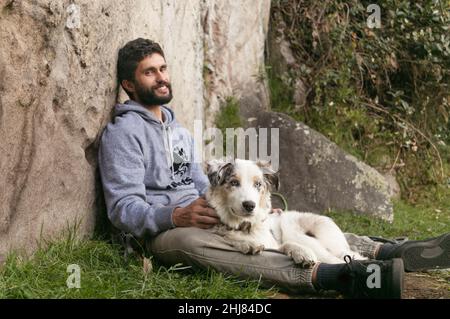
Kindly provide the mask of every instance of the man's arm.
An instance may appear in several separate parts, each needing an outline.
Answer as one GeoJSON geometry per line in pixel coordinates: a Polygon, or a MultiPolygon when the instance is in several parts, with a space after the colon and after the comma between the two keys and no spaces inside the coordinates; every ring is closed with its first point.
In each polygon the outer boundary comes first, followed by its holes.
{"type": "Polygon", "coordinates": [[[172,214],[175,207],[161,206],[153,206],[146,202],[146,190],[144,182],[145,171],[144,160],[144,156],[140,145],[137,139],[133,134],[112,126],[108,126],[103,133],[99,150],[99,165],[105,198],[107,208],[108,216],[114,226],[124,231],[129,232],[138,237],[148,233],[152,236],[175,226],[172,220],[172,214]]]}

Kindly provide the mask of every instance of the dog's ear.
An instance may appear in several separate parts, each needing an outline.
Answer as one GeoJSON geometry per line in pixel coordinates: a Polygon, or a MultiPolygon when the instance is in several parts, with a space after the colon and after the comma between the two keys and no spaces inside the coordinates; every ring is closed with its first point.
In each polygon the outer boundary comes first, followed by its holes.
{"type": "Polygon", "coordinates": [[[255,164],[262,170],[264,177],[264,179],[277,190],[279,190],[280,186],[280,182],[279,175],[277,172],[275,172],[271,166],[270,162],[258,160],[255,164]]]}
{"type": "Polygon", "coordinates": [[[234,164],[230,162],[227,162],[219,168],[219,170],[217,174],[218,180],[218,184],[221,185],[226,181],[229,176],[233,174],[234,170],[234,164]]]}
{"type": "Polygon", "coordinates": [[[215,186],[222,185],[225,180],[232,174],[234,170],[234,166],[232,162],[228,162],[217,160],[211,160],[206,163],[206,173],[210,182],[211,186],[215,186]]]}
{"type": "Polygon", "coordinates": [[[211,186],[217,186],[218,184],[218,178],[217,173],[220,167],[220,163],[221,164],[218,160],[208,160],[205,165],[205,169],[206,175],[207,175],[210,182],[211,186]]]}

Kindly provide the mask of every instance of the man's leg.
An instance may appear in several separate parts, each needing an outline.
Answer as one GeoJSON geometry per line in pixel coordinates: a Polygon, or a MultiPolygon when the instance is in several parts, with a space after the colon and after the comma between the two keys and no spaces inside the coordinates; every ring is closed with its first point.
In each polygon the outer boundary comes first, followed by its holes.
{"type": "Polygon", "coordinates": [[[360,236],[346,232],[345,236],[350,246],[350,248],[371,259],[383,260],[387,260],[395,258],[402,258],[406,271],[418,271],[428,269],[435,269],[450,268],[450,233],[444,234],[435,238],[412,241],[405,241],[397,244],[376,242],[365,236],[360,236]]]}
{"type": "Polygon", "coordinates": [[[361,236],[351,233],[343,233],[349,245],[351,250],[355,251],[361,254],[361,255],[370,259],[376,259],[376,257],[380,248],[383,244],[379,242],[376,242],[366,236],[361,236]]]}
{"type": "Polygon", "coordinates": [[[198,228],[175,228],[159,235],[148,242],[147,248],[158,260],[167,265],[172,265],[180,263],[205,269],[212,268],[220,272],[234,275],[243,278],[260,280],[263,285],[267,287],[274,286],[290,292],[299,293],[312,293],[322,290],[333,290],[341,292],[345,297],[368,298],[397,298],[401,296],[403,277],[403,264],[401,260],[353,262],[352,260],[347,260],[342,264],[332,264],[318,263],[311,269],[304,269],[294,264],[291,258],[277,251],[264,251],[259,255],[245,255],[237,251],[230,246],[219,236],[198,228]],[[371,273],[367,271],[367,267],[376,263],[380,268],[381,284],[380,289],[369,289],[366,282],[371,273]]]}
{"type": "Polygon", "coordinates": [[[238,276],[242,278],[260,280],[265,287],[275,286],[291,292],[300,293],[311,293],[316,291],[312,283],[312,269],[303,269],[293,263],[291,258],[277,251],[264,251],[258,255],[245,255],[228,245],[220,236],[198,228],[191,228],[180,227],[163,232],[148,242],[147,247],[154,257],[166,265],[182,264],[205,269],[209,267],[221,272],[238,276]]]}

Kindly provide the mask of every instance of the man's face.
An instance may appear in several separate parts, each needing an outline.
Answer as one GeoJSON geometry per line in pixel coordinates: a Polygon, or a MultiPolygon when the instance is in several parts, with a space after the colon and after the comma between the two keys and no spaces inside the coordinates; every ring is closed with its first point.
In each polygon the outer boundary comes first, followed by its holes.
{"type": "Polygon", "coordinates": [[[166,63],[164,58],[159,53],[155,53],[144,58],[139,64],[135,72],[134,91],[134,96],[137,101],[144,105],[149,106],[161,105],[170,102],[173,96],[166,63]]]}

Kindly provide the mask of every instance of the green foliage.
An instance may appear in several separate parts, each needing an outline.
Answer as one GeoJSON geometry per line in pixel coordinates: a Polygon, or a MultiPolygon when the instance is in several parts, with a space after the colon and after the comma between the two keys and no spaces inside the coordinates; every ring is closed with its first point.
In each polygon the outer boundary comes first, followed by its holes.
{"type": "MultiPolygon", "coordinates": [[[[227,128],[239,128],[243,127],[243,123],[239,114],[239,104],[237,100],[233,97],[229,97],[225,99],[225,103],[222,107],[215,120],[216,127],[221,130],[223,138],[223,155],[227,156],[226,150],[226,146],[228,135],[226,131],[227,128]]],[[[234,147],[233,158],[237,157],[237,138],[235,135],[233,138],[234,147]]]]}
{"type": "Polygon", "coordinates": [[[217,116],[216,121],[217,127],[223,132],[224,136],[226,128],[233,128],[242,127],[242,123],[239,114],[239,105],[235,98],[231,97],[226,99],[225,104],[217,116]]]}
{"type": "Polygon", "coordinates": [[[288,72],[287,77],[269,69],[269,80],[274,110],[285,112],[321,132],[349,152],[379,169],[395,169],[402,182],[402,188],[407,197],[413,198],[417,193],[415,188],[445,182],[449,159],[450,129],[449,115],[450,111],[450,2],[431,0],[422,1],[392,0],[377,2],[381,8],[381,29],[369,29],[366,23],[368,16],[367,7],[372,1],[350,1],[328,0],[319,2],[310,0],[272,1],[272,26],[284,26],[283,34],[290,44],[297,62],[288,72]],[[294,107],[293,97],[294,91],[293,84],[298,77],[306,84],[306,104],[294,107]]]}

